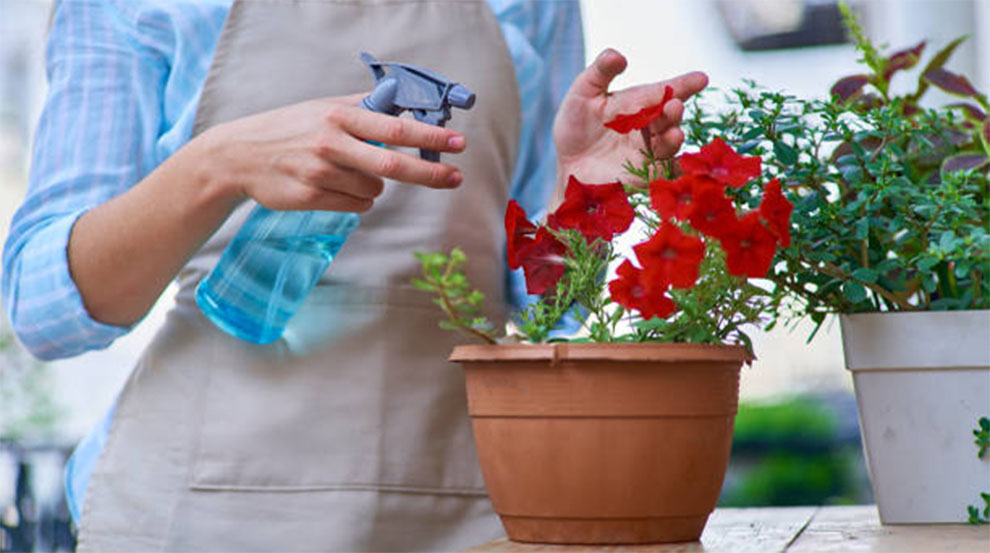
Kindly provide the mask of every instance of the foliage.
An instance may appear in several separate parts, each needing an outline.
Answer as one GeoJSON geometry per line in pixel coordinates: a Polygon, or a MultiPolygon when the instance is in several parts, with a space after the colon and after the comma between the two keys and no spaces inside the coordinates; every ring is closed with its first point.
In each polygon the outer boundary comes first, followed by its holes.
{"type": "Polygon", "coordinates": [[[978,450],[977,454],[979,458],[985,458],[990,447],[990,420],[986,417],[981,417],[978,422],[978,427],[972,431],[975,438],[974,442],[978,450]]]}
{"type": "MultiPolygon", "coordinates": [[[[817,445],[826,444],[835,439],[838,424],[834,415],[818,402],[805,397],[797,397],[781,401],[766,403],[747,402],[740,405],[735,421],[733,447],[742,448],[752,447],[765,450],[776,444],[801,444],[795,447],[801,449],[811,449],[817,445]]],[[[794,445],[789,445],[786,449],[795,449],[794,445]]]]}
{"type": "MultiPolygon", "coordinates": [[[[975,437],[974,443],[977,447],[977,454],[979,458],[983,459],[987,457],[988,449],[990,449],[990,420],[986,417],[981,417],[978,422],[978,426],[972,432],[975,437]]],[[[990,523],[990,493],[981,492],[980,496],[984,503],[984,507],[981,511],[977,506],[967,505],[968,521],[971,524],[985,524],[990,523]]]]}
{"type": "Polygon", "coordinates": [[[861,502],[869,497],[869,486],[859,468],[862,464],[860,449],[855,436],[842,436],[836,412],[820,399],[812,396],[799,396],[768,402],[742,402],[736,416],[730,465],[718,504],[725,507],[826,504],[849,504],[861,502]]]}
{"type": "Polygon", "coordinates": [[[717,135],[743,153],[761,155],[769,173],[780,178],[788,199],[794,204],[791,246],[781,249],[768,279],[792,293],[785,314],[809,317],[820,325],[827,314],[896,310],[984,309],[990,306],[990,283],[985,276],[990,265],[990,200],[987,193],[990,162],[990,122],[985,113],[987,98],[975,91],[965,78],[942,68],[960,41],[954,42],[933,57],[923,71],[913,92],[897,97],[890,92],[890,79],[918,62],[926,43],[886,57],[867,39],[849,13],[851,31],[870,73],[843,78],[833,87],[830,101],[804,99],[763,89],[751,82],[727,94],[728,110],[716,111],[700,100],[691,105],[684,126],[689,143],[704,143],[717,135]],[[923,109],[918,102],[931,85],[964,97],[968,101],[934,109],[923,109]]]}

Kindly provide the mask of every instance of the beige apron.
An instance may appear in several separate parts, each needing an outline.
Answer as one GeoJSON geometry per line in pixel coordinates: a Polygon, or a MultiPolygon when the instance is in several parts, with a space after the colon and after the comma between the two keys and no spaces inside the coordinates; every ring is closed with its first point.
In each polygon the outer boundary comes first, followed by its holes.
{"type": "Polygon", "coordinates": [[[513,66],[496,19],[484,0],[248,0],[234,2],[222,33],[200,103],[194,133],[235,118],[312,98],[370,91],[373,80],[357,54],[364,49],[380,59],[421,64],[453,78],[477,93],[479,101],[471,111],[456,110],[449,126],[466,134],[469,149],[451,159],[464,171],[464,185],[452,192],[390,182],[277,343],[263,347],[236,340],[213,327],[196,308],[192,293],[254,205],[241,205],[180,273],[177,304],[131,376],[119,400],[108,442],[90,481],[82,518],[79,550],[226,550],[451,550],[483,542],[501,533],[485,494],[474,451],[459,368],[444,359],[459,337],[437,328],[440,313],[427,296],[407,284],[419,269],[412,252],[462,246],[474,262],[468,274],[490,301],[489,312],[501,316],[504,303],[502,216],[518,143],[520,108],[513,66]]]}

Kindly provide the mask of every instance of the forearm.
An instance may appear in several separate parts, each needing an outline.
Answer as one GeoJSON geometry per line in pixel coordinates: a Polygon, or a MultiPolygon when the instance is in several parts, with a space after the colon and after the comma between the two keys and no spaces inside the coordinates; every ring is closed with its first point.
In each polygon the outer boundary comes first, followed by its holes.
{"type": "Polygon", "coordinates": [[[208,141],[194,140],[126,192],[88,211],[78,219],[70,235],[67,254],[70,272],[88,312],[93,319],[109,325],[129,326],[143,317],[188,259],[228,216],[240,197],[220,176],[223,172],[211,170],[208,141]]]}

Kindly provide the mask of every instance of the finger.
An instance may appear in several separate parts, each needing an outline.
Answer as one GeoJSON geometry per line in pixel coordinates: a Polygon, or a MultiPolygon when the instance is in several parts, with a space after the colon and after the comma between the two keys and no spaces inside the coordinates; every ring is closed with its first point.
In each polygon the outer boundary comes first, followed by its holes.
{"type": "Polygon", "coordinates": [[[701,72],[690,72],[668,80],[630,87],[617,92],[613,97],[614,111],[618,113],[631,113],[648,106],[655,106],[662,102],[667,85],[671,87],[674,94],[674,98],[682,102],[706,87],[708,82],[708,76],[701,72]]]}
{"type": "Polygon", "coordinates": [[[298,210],[324,210],[361,213],[370,209],[373,204],[373,200],[368,198],[359,198],[339,191],[320,188],[306,184],[286,174],[282,179],[276,179],[272,184],[278,191],[277,195],[265,194],[253,197],[257,202],[270,209],[281,211],[298,210]]]}
{"type": "Polygon", "coordinates": [[[331,110],[330,119],[348,133],[366,140],[370,140],[396,146],[401,146],[455,153],[464,149],[465,140],[462,134],[452,130],[409,119],[381,114],[358,108],[331,110]]]}
{"type": "Polygon", "coordinates": [[[672,157],[677,154],[684,141],[684,133],[680,128],[675,126],[668,129],[657,137],[654,137],[654,151],[659,158],[667,158],[672,157]]]}
{"type": "Polygon", "coordinates": [[[373,206],[374,200],[365,198],[357,198],[349,195],[334,191],[326,190],[312,189],[316,191],[308,193],[305,209],[312,210],[320,210],[344,212],[361,213],[367,212],[373,206]]]}
{"type": "Polygon", "coordinates": [[[410,184],[415,184],[435,188],[451,188],[461,185],[462,173],[455,167],[441,163],[425,161],[416,156],[390,149],[378,147],[359,141],[353,141],[342,153],[344,165],[382,177],[410,184]]]}
{"type": "Polygon", "coordinates": [[[373,199],[382,193],[384,186],[382,179],[364,172],[336,164],[320,156],[293,154],[289,154],[278,157],[276,163],[281,173],[293,177],[297,181],[307,186],[343,193],[358,198],[373,199]]]}
{"type": "Polygon", "coordinates": [[[381,178],[367,173],[347,167],[335,166],[323,160],[319,162],[326,167],[321,167],[311,173],[301,180],[306,184],[325,190],[346,194],[361,199],[376,199],[384,190],[384,183],[381,178]]]}
{"type": "Polygon", "coordinates": [[[335,105],[358,106],[360,105],[362,100],[372,92],[370,90],[365,92],[342,96],[336,96],[323,98],[320,100],[329,105],[335,105]]]}
{"type": "Polygon", "coordinates": [[[591,98],[605,94],[612,80],[626,69],[627,61],[625,57],[616,50],[609,48],[600,53],[594,61],[577,76],[572,87],[573,92],[580,97],[591,98]]]}
{"type": "Polygon", "coordinates": [[[664,107],[662,115],[650,123],[650,131],[654,134],[662,134],[668,127],[679,125],[682,119],[684,111],[684,103],[675,98],[669,101],[664,107]]]}
{"type": "Polygon", "coordinates": [[[683,74],[667,81],[665,83],[673,88],[675,97],[683,101],[688,99],[702,90],[708,85],[709,80],[707,74],[698,71],[683,74]]]}

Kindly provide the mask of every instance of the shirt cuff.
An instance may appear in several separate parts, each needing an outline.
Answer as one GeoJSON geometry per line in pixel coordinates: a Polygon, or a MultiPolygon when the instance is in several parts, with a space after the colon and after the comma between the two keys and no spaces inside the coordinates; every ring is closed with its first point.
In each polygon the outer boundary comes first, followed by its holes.
{"type": "Polygon", "coordinates": [[[30,242],[21,252],[14,288],[18,291],[16,304],[11,307],[11,319],[18,337],[32,354],[41,359],[48,360],[73,356],[91,350],[105,348],[117,338],[129,332],[131,327],[121,327],[105,324],[93,319],[86,310],[77,287],[70,274],[67,255],[69,237],[76,220],[87,210],[83,209],[69,215],[63,216],[40,229],[31,237],[30,242]]]}

